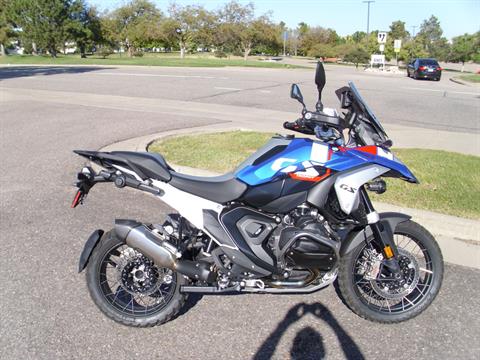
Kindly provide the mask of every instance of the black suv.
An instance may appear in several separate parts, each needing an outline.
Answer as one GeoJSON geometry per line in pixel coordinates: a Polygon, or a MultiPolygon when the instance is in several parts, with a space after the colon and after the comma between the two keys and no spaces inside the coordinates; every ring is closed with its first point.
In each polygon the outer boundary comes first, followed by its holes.
{"type": "Polygon", "coordinates": [[[439,81],[441,77],[442,68],[441,68],[436,59],[422,58],[417,58],[410,62],[407,66],[407,76],[415,79],[424,78],[433,79],[439,81]]]}

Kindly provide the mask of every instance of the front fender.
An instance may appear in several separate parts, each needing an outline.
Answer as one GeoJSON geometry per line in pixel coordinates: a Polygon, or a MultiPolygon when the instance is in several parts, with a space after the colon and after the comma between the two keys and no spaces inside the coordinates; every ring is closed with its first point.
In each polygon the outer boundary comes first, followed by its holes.
{"type": "Polygon", "coordinates": [[[103,235],[104,231],[100,229],[96,229],[90,236],[85,244],[79,260],[79,268],[78,273],[82,272],[86,266],[93,251],[93,250],[96,246],[103,235]]]}
{"type": "MultiPolygon", "coordinates": [[[[342,244],[340,251],[340,255],[344,256],[352,251],[360,244],[365,241],[366,243],[372,239],[373,235],[371,228],[367,225],[364,229],[357,231],[352,232],[348,235],[346,239],[342,244]]],[[[395,229],[398,224],[410,220],[411,216],[400,213],[392,212],[379,213],[380,220],[388,233],[393,234],[395,229]]]]}

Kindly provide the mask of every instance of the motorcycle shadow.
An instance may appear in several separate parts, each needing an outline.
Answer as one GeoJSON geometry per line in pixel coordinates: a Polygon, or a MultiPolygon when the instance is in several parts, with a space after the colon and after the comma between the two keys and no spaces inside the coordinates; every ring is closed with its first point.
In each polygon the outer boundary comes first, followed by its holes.
{"type": "MultiPolygon", "coordinates": [[[[358,346],[350,336],[342,327],[328,309],[319,302],[312,304],[302,303],[296,305],[289,310],[285,317],[263,343],[254,356],[255,360],[271,359],[282,337],[289,327],[306,315],[310,314],[323,321],[334,331],[346,359],[364,360],[365,358],[358,346]]],[[[292,359],[323,359],[326,355],[326,351],[323,338],[320,333],[310,326],[307,326],[297,332],[290,350],[290,355],[292,359]]]]}

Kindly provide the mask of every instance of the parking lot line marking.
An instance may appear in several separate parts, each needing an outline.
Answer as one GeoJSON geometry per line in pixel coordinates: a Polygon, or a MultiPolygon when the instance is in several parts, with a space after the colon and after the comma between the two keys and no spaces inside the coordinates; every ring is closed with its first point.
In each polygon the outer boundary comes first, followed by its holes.
{"type": "Polygon", "coordinates": [[[203,75],[177,75],[159,74],[137,73],[131,73],[117,72],[119,73],[111,72],[99,72],[94,74],[90,73],[90,74],[95,75],[118,76],[126,76],[149,77],[155,77],[178,78],[189,78],[210,79],[229,79],[226,77],[202,76],[203,75]]]}
{"type": "Polygon", "coordinates": [[[220,90],[224,90],[239,91],[244,89],[239,88],[223,87],[214,87],[214,89],[220,90]]]}
{"type": "Polygon", "coordinates": [[[480,92],[470,92],[452,91],[448,90],[432,89],[423,88],[411,87],[405,87],[402,89],[413,90],[427,91],[436,92],[443,92],[455,94],[477,95],[479,95],[480,93],[480,92]]]}

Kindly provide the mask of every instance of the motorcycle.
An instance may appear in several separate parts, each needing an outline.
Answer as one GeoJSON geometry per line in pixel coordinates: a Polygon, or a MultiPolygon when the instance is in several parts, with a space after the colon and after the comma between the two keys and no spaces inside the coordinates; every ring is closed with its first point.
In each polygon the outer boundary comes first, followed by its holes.
{"type": "Polygon", "coordinates": [[[311,136],[297,139],[294,135],[277,135],[231,173],[216,177],[190,176],[175,172],[159,153],[120,151],[104,152],[79,150],[73,151],[101,167],[98,173],[87,165],[78,173],[76,185],[78,189],[72,204],[73,208],[82,203],[92,187],[98,183],[114,183],[117,188],[129,187],[152,194],[178,212],[167,216],[163,223],[153,224],[117,218],[114,228],[107,232],[97,229],[87,240],[79,260],[79,273],[85,269],[88,289],[94,302],[106,316],[122,324],[139,327],[154,326],[173,319],[184,305],[188,294],[257,293],[282,294],[309,294],[332,284],[338,278],[339,293],[348,307],[359,316],[375,322],[395,323],[414,318],[430,305],[440,290],[443,277],[443,260],[439,246],[431,234],[407,215],[393,212],[377,213],[367,192],[380,194],[386,191],[386,176],[418,184],[416,177],[391,151],[392,141],[353,83],[335,91],[344,114],[323,106],[321,96],[326,80],[323,64],[318,62],[315,78],[319,96],[314,111],[307,110],[300,88],[293,83],[290,96],[303,106],[300,119],[284,123],[284,128],[311,136]]]}

